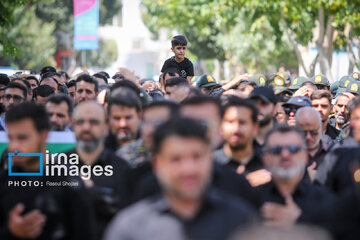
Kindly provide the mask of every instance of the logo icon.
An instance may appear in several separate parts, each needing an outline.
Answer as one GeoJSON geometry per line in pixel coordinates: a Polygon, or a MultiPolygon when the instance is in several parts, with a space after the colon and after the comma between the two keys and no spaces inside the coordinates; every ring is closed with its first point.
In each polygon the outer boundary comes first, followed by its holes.
{"type": "Polygon", "coordinates": [[[276,76],[274,80],[275,85],[279,86],[283,86],[284,85],[284,81],[282,77],[280,76],[276,76]]]}
{"type": "Polygon", "coordinates": [[[353,78],[354,78],[358,80],[359,78],[359,74],[356,72],[355,72],[352,74],[353,78]]]}
{"type": "Polygon", "coordinates": [[[354,92],[358,92],[358,85],[355,83],[354,82],[351,86],[351,87],[350,91],[354,92]]]}
{"type": "Polygon", "coordinates": [[[264,77],[260,77],[259,80],[261,85],[265,85],[265,81],[264,77]]]}
{"type": "Polygon", "coordinates": [[[15,149],[14,153],[8,153],[8,175],[11,176],[43,176],[43,153],[18,153],[17,149],[16,151],[15,149]],[[40,164],[39,171],[40,172],[13,172],[12,169],[12,161],[14,157],[39,157],[40,164]]]}
{"type": "Polygon", "coordinates": [[[318,83],[322,81],[322,77],[319,75],[315,77],[315,82],[318,83]]]}

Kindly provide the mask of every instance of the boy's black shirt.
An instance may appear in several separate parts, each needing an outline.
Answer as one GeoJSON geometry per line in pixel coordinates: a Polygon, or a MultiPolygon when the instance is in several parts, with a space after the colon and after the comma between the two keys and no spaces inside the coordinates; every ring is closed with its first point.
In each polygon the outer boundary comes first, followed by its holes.
{"type": "Polygon", "coordinates": [[[181,63],[176,62],[175,57],[173,56],[165,61],[161,70],[161,72],[164,72],[166,69],[171,68],[176,68],[179,70],[180,74],[180,76],[185,78],[189,76],[194,76],[194,70],[192,62],[187,58],[185,57],[183,61],[179,62],[181,63]]]}

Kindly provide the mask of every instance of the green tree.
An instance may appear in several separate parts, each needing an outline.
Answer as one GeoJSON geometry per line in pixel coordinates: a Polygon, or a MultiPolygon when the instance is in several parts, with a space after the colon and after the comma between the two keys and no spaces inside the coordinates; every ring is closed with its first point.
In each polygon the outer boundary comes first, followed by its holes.
{"type": "Polygon", "coordinates": [[[100,39],[99,42],[99,49],[90,51],[89,52],[87,60],[87,65],[90,67],[97,67],[104,68],[108,66],[117,59],[118,54],[116,42],[114,40],[110,39],[100,39]]]}

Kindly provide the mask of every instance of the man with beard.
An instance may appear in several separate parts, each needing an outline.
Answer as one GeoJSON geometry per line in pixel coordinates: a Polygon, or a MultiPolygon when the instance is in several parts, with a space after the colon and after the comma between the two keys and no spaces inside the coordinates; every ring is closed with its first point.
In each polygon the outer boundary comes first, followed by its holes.
{"type": "Polygon", "coordinates": [[[50,120],[51,131],[71,131],[69,127],[70,119],[72,114],[73,108],[73,103],[70,97],[64,94],[57,94],[49,97],[45,105],[46,111],[48,112],[50,120]]]}
{"type": "Polygon", "coordinates": [[[331,110],[332,107],[331,102],[332,97],[330,92],[326,90],[316,90],[311,96],[312,104],[313,108],[315,108],[319,112],[321,116],[322,126],[322,133],[327,135],[328,136],[332,139],[336,139],[340,132],[340,131],[328,123],[331,110]]]}
{"type": "Polygon", "coordinates": [[[108,240],[123,239],[173,239],[173,237],[164,238],[163,233],[175,235],[178,240],[178,234],[182,234],[185,239],[227,239],[237,229],[251,223],[255,216],[253,209],[240,199],[235,199],[210,185],[211,175],[213,166],[212,155],[212,149],[204,126],[193,120],[185,118],[178,118],[169,121],[159,126],[154,133],[153,152],[155,157],[152,163],[155,174],[163,191],[158,195],[141,201],[120,212],[109,226],[104,239],[108,240]],[[164,229],[161,222],[172,222],[178,228],[164,229]]]}
{"type": "Polygon", "coordinates": [[[107,147],[115,152],[116,151],[123,146],[132,142],[137,139],[137,135],[141,120],[141,103],[139,98],[134,91],[129,89],[125,89],[118,95],[112,96],[108,104],[108,115],[109,119],[110,131],[105,143],[107,147]]]}
{"type": "Polygon", "coordinates": [[[81,74],[76,80],[75,88],[76,90],[75,99],[75,103],[77,104],[83,101],[91,100],[95,100],[97,96],[98,92],[99,85],[97,80],[93,77],[89,75],[85,74],[81,74]]]}
{"type": "Polygon", "coordinates": [[[11,168],[13,174],[29,174],[27,175],[10,175],[7,170],[0,171],[0,239],[36,239],[40,240],[51,239],[93,239],[93,213],[88,200],[88,195],[79,177],[49,175],[45,174],[45,168],[47,165],[45,160],[46,148],[46,141],[50,127],[49,120],[46,112],[43,107],[30,102],[25,102],[11,108],[6,115],[6,121],[8,128],[8,137],[9,141],[8,148],[10,153],[42,153],[44,159],[43,164],[44,174],[38,177],[31,174],[38,172],[41,167],[39,157],[27,156],[13,156],[8,167],[11,168]],[[47,185],[48,182],[64,182],[71,182],[79,187],[70,187],[62,186],[56,187],[47,185]],[[16,186],[10,182],[24,182],[31,183],[40,182],[38,186],[34,185],[16,186]]]}
{"type": "Polygon", "coordinates": [[[341,130],[345,128],[348,124],[348,112],[346,108],[347,105],[351,99],[350,98],[348,95],[343,94],[336,97],[334,108],[335,120],[336,121],[332,121],[333,125],[336,129],[341,130]]]}
{"type": "Polygon", "coordinates": [[[229,99],[228,103],[224,108],[224,113],[221,125],[221,133],[225,141],[223,148],[220,149],[214,152],[214,158],[218,163],[229,166],[231,169],[239,174],[245,174],[247,179],[253,187],[271,180],[271,176],[269,172],[264,169],[261,160],[261,147],[256,143],[255,139],[258,129],[257,117],[258,115],[257,109],[255,105],[252,101],[234,97],[229,99]]]}
{"type": "Polygon", "coordinates": [[[318,111],[311,107],[303,107],[298,110],[295,117],[296,119],[296,126],[304,132],[307,147],[308,155],[308,165],[306,166],[311,166],[308,170],[311,180],[314,176],[312,174],[310,169],[317,169],[322,163],[326,154],[331,150],[334,145],[333,140],[329,136],[322,133],[322,120],[318,111]]]}
{"type": "Polygon", "coordinates": [[[263,145],[265,136],[268,131],[274,127],[275,123],[274,114],[275,108],[277,101],[277,99],[272,88],[268,87],[259,87],[254,89],[252,93],[250,94],[249,98],[255,101],[257,105],[258,112],[257,119],[259,126],[259,128],[256,136],[256,140],[258,144],[263,145]]]}
{"type": "Polygon", "coordinates": [[[127,205],[130,201],[131,189],[130,168],[123,159],[119,158],[110,150],[105,148],[104,143],[105,138],[108,132],[108,127],[103,107],[94,101],[87,101],[78,104],[74,111],[72,119],[74,131],[77,141],[75,149],[67,153],[69,155],[75,153],[79,156],[79,160],[80,167],[85,165],[89,166],[93,169],[105,168],[111,166],[113,173],[112,175],[100,175],[92,174],[90,178],[85,180],[85,184],[91,194],[91,198],[95,214],[95,218],[97,225],[96,239],[100,239],[106,226],[116,212],[127,205]]]}
{"type": "Polygon", "coordinates": [[[12,107],[25,101],[26,101],[27,95],[27,88],[22,85],[18,83],[13,83],[11,82],[6,86],[5,91],[3,98],[3,103],[5,110],[5,112],[1,114],[0,119],[0,130],[7,130],[5,120],[6,112],[10,110],[12,107]]]}
{"type": "Polygon", "coordinates": [[[312,215],[313,210],[323,205],[324,203],[332,200],[332,194],[322,187],[313,185],[307,180],[303,178],[308,158],[304,136],[302,131],[292,127],[284,125],[280,125],[269,131],[265,138],[265,142],[263,150],[263,162],[265,166],[272,174],[272,181],[257,188],[257,189],[263,196],[264,203],[260,211],[266,225],[274,227],[285,228],[292,227],[296,222],[309,223],[313,223],[316,216],[312,215]]]}

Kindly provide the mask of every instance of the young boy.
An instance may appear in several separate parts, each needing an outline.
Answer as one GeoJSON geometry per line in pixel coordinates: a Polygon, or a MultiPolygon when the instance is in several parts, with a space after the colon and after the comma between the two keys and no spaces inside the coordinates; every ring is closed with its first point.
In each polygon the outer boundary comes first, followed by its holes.
{"type": "Polygon", "coordinates": [[[180,73],[180,76],[185,78],[190,82],[192,77],[194,76],[194,71],[192,62],[187,58],[186,59],[185,55],[187,48],[187,41],[186,37],[181,35],[177,35],[172,38],[171,42],[172,46],[171,50],[174,52],[175,56],[174,56],[170,58],[165,61],[161,71],[163,73],[169,68],[170,68],[174,67],[178,69],[180,73]]]}

